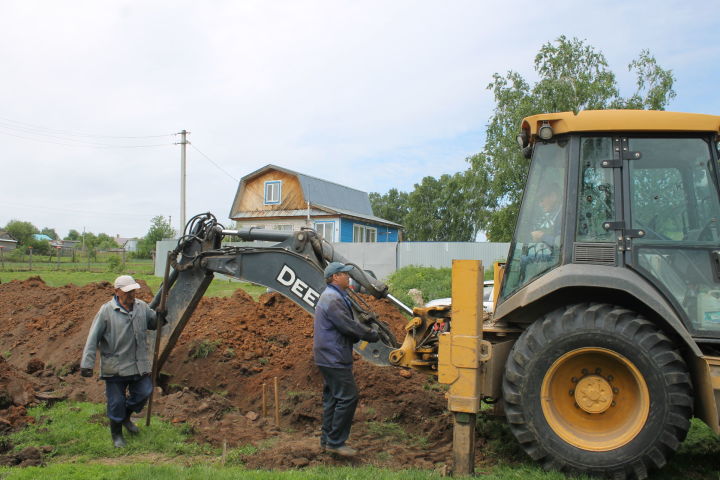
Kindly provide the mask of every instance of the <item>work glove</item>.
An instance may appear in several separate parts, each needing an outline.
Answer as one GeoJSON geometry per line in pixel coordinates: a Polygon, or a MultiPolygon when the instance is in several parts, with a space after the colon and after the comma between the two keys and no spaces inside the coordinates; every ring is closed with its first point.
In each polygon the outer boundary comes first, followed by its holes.
{"type": "Polygon", "coordinates": [[[377,330],[377,325],[373,324],[370,330],[370,331],[366,337],[365,340],[371,343],[377,342],[380,339],[379,334],[377,330]]]}
{"type": "Polygon", "coordinates": [[[80,371],[81,376],[84,377],[92,377],[93,375],[93,369],[91,368],[81,368],[80,371]]]}

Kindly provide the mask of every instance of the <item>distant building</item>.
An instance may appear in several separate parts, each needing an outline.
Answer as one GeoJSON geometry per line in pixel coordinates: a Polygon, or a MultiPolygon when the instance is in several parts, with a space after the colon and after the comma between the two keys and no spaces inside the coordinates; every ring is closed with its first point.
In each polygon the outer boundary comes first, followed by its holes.
{"type": "Polygon", "coordinates": [[[13,250],[17,247],[18,241],[15,239],[8,233],[0,229],[0,246],[3,247],[3,251],[13,250]]]}
{"type": "Polygon", "coordinates": [[[126,238],[116,235],[114,239],[118,246],[123,249],[127,252],[137,252],[138,243],[139,239],[134,237],[132,238],[126,238]]]}
{"type": "Polygon", "coordinates": [[[76,240],[59,240],[59,245],[62,249],[61,255],[68,255],[72,254],[73,250],[78,249],[82,241],[76,240]]]}
{"type": "Polygon", "coordinates": [[[256,227],[286,231],[298,230],[302,227],[312,227],[329,242],[398,242],[401,235],[402,225],[374,216],[368,196],[365,192],[273,165],[268,165],[242,177],[228,217],[237,222],[238,228],[256,227]]]}

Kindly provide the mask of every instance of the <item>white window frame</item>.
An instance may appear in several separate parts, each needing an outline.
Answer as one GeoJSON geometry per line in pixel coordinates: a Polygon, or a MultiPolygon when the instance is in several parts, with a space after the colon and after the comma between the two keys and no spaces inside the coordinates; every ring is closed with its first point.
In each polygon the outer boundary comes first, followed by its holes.
{"type": "Polygon", "coordinates": [[[314,221],[314,228],[318,234],[320,234],[323,238],[325,240],[329,242],[335,242],[335,221],[314,221]],[[327,235],[329,229],[330,235],[327,235]]]}
{"type": "Polygon", "coordinates": [[[282,193],[282,181],[278,180],[271,181],[266,181],[264,184],[264,204],[268,205],[272,205],[281,203],[282,193]]]}
{"type": "Polygon", "coordinates": [[[359,224],[353,224],[353,242],[356,243],[362,242],[375,243],[377,242],[377,228],[363,225],[359,224]]]}
{"type": "Polygon", "coordinates": [[[364,226],[362,225],[357,224],[353,224],[353,243],[358,243],[363,241],[364,237],[364,226]]]}
{"type": "Polygon", "coordinates": [[[290,224],[277,224],[273,226],[274,231],[275,230],[282,231],[293,231],[293,226],[290,224]]]}

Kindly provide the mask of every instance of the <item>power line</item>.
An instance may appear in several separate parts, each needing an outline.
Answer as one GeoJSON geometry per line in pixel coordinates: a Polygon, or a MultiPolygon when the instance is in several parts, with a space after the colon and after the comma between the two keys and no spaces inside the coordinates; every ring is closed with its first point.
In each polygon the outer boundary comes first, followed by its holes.
{"type": "MultiPolygon", "coordinates": [[[[31,209],[51,211],[62,212],[76,213],[101,216],[106,217],[108,216],[108,211],[102,212],[80,210],[58,207],[54,207],[31,205],[6,202],[0,202],[0,205],[15,207],[29,208],[31,209]]],[[[148,217],[148,214],[128,213],[118,212],[113,210],[112,215],[115,216],[122,216],[144,218],[148,217]]]]}
{"type": "Polygon", "coordinates": [[[0,119],[11,124],[16,124],[16,128],[24,128],[38,131],[40,135],[44,131],[56,134],[59,134],[69,136],[84,137],[105,138],[128,139],[158,138],[171,136],[175,134],[148,135],[134,136],[101,135],[97,134],[81,133],[35,125],[30,123],[22,122],[4,117],[0,117],[0,119]]]}
{"type": "Polygon", "coordinates": [[[204,157],[211,163],[219,170],[232,179],[236,182],[238,182],[238,179],[236,178],[228,172],[204,153],[197,148],[193,143],[189,142],[188,142],[193,149],[194,149],[204,157]]]}
{"type": "MultiPolygon", "coordinates": [[[[66,143],[58,141],[54,141],[42,138],[36,138],[12,133],[0,130],[0,134],[6,135],[39,143],[51,144],[64,146],[77,147],[106,148],[142,148],[168,146],[172,146],[172,143],[149,144],[137,145],[116,145],[82,141],[64,138],[46,134],[45,136],[58,139],[67,142],[77,142],[75,143],[66,143]]],[[[0,128],[8,128],[1,125],[0,125],[0,128]]]]}

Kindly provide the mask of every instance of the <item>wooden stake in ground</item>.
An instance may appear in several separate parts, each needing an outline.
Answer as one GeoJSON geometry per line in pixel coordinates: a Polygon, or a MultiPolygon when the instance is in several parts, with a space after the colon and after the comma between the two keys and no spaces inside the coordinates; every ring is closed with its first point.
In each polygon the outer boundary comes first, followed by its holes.
{"type": "Polygon", "coordinates": [[[275,422],[278,427],[280,424],[279,401],[278,384],[278,378],[274,376],[274,402],[275,418],[275,422]]]}
{"type": "Polygon", "coordinates": [[[262,416],[263,418],[267,417],[267,387],[266,383],[262,383],[262,416]]]}

